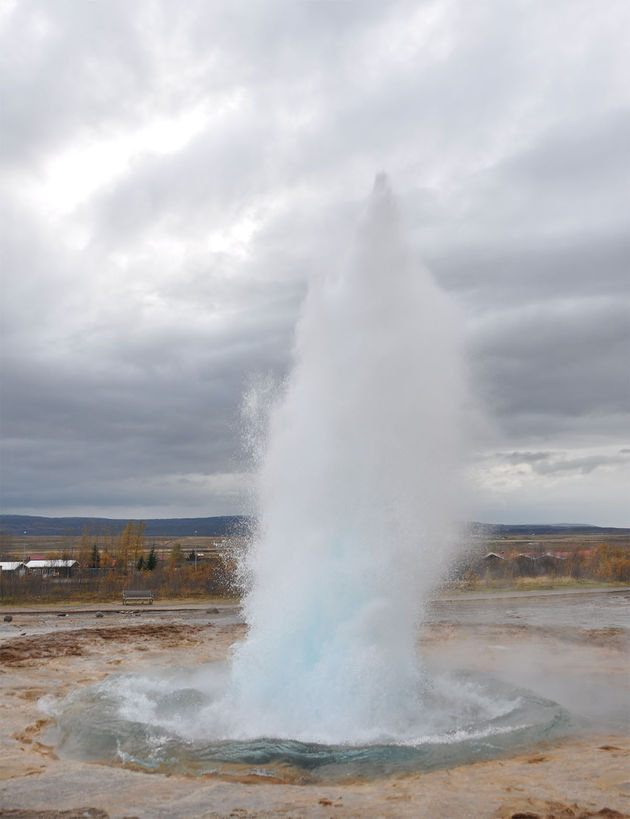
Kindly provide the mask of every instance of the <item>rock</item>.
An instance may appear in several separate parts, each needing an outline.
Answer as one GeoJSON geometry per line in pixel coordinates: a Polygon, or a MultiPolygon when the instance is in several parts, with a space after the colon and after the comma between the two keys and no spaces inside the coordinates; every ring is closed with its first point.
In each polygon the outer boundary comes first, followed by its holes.
{"type": "Polygon", "coordinates": [[[103,612],[99,611],[95,614],[96,619],[97,618],[103,618],[104,616],[103,612]]]}
{"type": "Polygon", "coordinates": [[[221,611],[217,608],[211,608],[206,611],[207,614],[219,614],[220,612],[221,611]]]}
{"type": "Polygon", "coordinates": [[[8,614],[4,616],[4,622],[11,622],[13,619],[14,618],[10,615],[8,614]]]}

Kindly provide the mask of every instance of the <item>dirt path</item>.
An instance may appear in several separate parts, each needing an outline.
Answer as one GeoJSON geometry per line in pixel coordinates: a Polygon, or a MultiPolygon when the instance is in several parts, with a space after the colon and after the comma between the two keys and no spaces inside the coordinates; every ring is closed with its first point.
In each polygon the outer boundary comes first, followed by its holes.
{"type": "MultiPolygon", "coordinates": [[[[77,686],[95,682],[114,670],[133,670],[193,664],[224,659],[231,644],[243,635],[244,627],[225,614],[196,612],[117,614],[97,619],[93,612],[61,618],[44,614],[16,619],[0,631],[0,817],[80,817],[158,817],[273,816],[496,817],[564,817],[630,817],[630,740],[616,731],[533,748],[519,756],[419,774],[338,785],[267,784],[251,776],[224,778],[150,774],[126,768],[60,760],[44,740],[48,722],[37,704],[42,696],[63,696],[77,686]]],[[[628,676],[628,652],[618,635],[584,635],[582,640],[556,633],[547,636],[529,628],[477,630],[474,634],[462,626],[438,624],[423,634],[423,649],[436,663],[446,665],[453,657],[496,672],[504,671],[521,656],[535,657],[544,677],[558,677],[563,691],[570,676],[579,679],[590,671],[596,673],[593,685],[607,683],[617,690],[628,676]],[[566,668],[566,679],[557,676],[566,668]]]]}

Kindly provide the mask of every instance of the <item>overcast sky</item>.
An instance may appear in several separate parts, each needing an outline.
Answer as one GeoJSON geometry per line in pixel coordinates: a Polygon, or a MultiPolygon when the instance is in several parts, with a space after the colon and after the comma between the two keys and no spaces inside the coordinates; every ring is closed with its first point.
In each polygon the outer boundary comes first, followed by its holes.
{"type": "Polygon", "coordinates": [[[109,516],[140,518],[240,513],[249,477],[239,444],[241,395],[254,378],[283,375],[290,363],[293,329],[309,274],[335,264],[347,251],[376,173],[386,169],[397,194],[411,245],[463,312],[471,376],[490,422],[472,449],[473,517],[490,522],[576,522],[628,526],[630,465],[628,402],[630,62],[627,57],[630,5],[626,0],[388,0],[133,0],[4,0],[0,5],[2,324],[2,512],[23,514],[109,516]]]}

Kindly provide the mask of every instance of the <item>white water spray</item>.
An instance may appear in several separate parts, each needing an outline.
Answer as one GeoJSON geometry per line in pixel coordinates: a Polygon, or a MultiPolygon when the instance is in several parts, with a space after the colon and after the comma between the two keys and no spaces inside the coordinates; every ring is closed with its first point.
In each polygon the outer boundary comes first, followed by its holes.
{"type": "Polygon", "coordinates": [[[267,444],[259,475],[259,529],[246,565],[252,583],[243,603],[249,632],[233,658],[230,700],[231,732],[241,736],[276,736],[323,742],[361,742],[402,736],[413,712],[417,721],[420,668],[416,652],[418,620],[429,589],[435,583],[452,547],[454,510],[459,490],[456,479],[459,419],[464,383],[457,346],[457,323],[447,299],[405,248],[396,204],[383,174],[376,181],[353,256],[348,264],[312,282],[297,326],[293,368],[283,395],[271,414],[267,444]]]}

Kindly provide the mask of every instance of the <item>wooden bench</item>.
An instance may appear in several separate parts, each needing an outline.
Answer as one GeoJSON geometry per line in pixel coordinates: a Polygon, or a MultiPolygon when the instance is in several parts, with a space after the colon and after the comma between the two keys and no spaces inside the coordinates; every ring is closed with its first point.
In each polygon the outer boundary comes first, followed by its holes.
{"type": "Polygon", "coordinates": [[[122,595],[123,606],[131,602],[145,602],[152,604],[154,599],[152,591],[148,590],[123,590],[122,595]]]}

